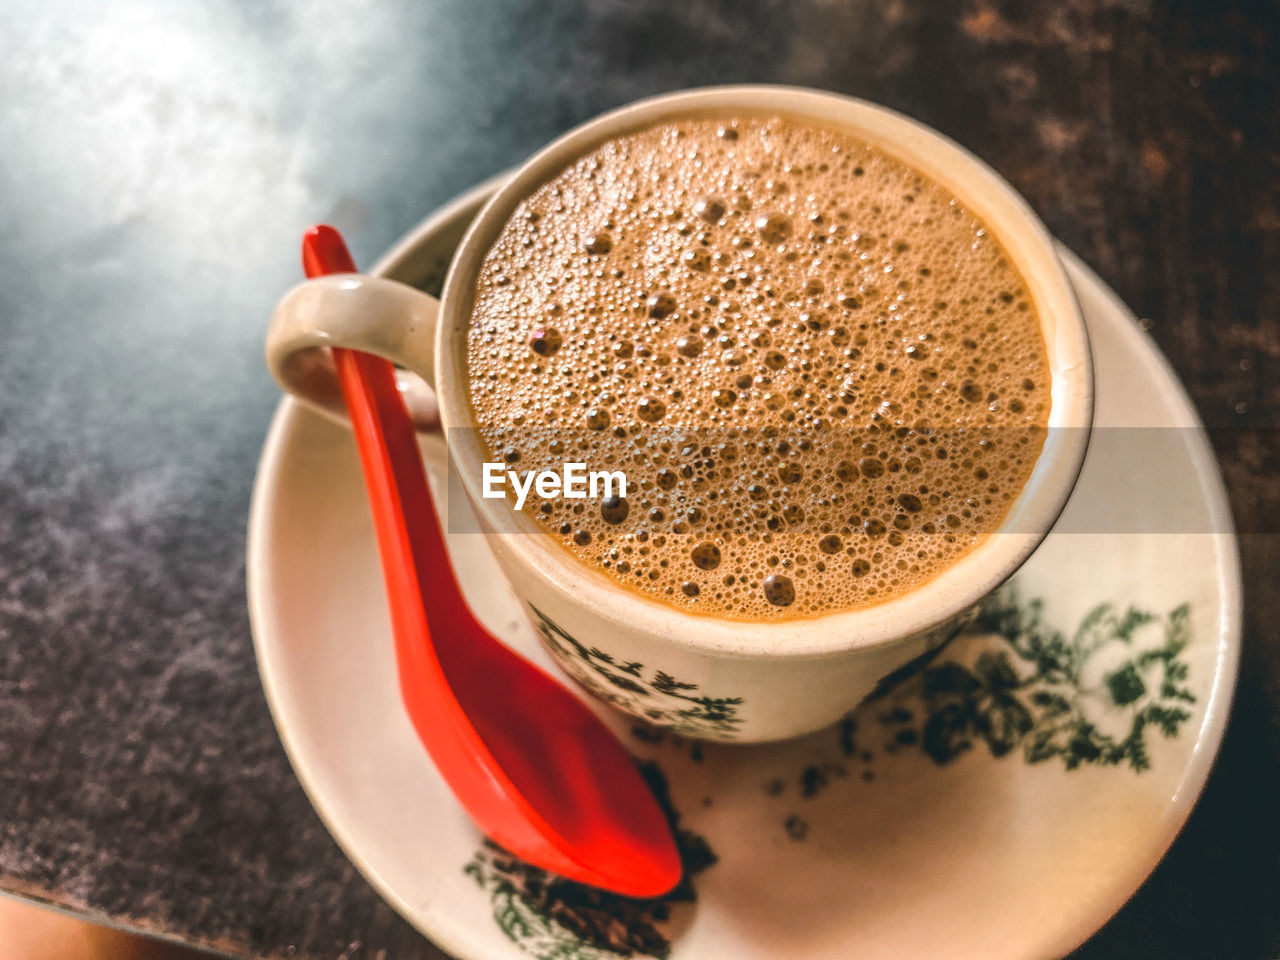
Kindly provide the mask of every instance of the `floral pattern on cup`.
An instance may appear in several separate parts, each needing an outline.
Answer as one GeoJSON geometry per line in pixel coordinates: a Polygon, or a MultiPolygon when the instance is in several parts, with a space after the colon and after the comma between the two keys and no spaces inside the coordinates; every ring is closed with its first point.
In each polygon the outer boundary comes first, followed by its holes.
{"type": "Polygon", "coordinates": [[[542,642],[566,671],[584,688],[598,698],[633,714],[644,717],[655,726],[683,735],[731,739],[735,727],[742,722],[737,710],[744,702],[742,697],[714,697],[701,693],[696,684],[680,681],[663,671],[647,669],[643,663],[619,659],[595,646],[589,647],[573,637],[534,605],[530,604],[542,642]]]}

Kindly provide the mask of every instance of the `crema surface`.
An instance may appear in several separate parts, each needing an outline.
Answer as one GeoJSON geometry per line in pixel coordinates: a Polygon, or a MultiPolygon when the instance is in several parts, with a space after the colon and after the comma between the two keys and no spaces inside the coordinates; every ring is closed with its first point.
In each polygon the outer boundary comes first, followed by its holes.
{"type": "Polygon", "coordinates": [[[566,460],[627,474],[627,498],[530,500],[523,511],[579,559],[627,588],[684,610],[733,619],[771,620],[865,607],[909,591],[958,561],[999,525],[1028,479],[1044,440],[1051,390],[1043,334],[1024,284],[997,239],[953,195],[909,166],[846,134],[780,117],[726,117],[666,123],[607,142],[568,167],[521,203],[486,256],[476,284],[468,340],[469,387],[475,419],[491,458],[515,470],[559,469],[566,460]]]}

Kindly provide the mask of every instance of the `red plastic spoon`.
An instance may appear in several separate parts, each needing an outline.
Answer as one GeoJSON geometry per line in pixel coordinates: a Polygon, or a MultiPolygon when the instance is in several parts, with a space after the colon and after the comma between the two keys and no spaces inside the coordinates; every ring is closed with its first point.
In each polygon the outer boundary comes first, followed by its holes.
{"type": "MultiPolygon", "coordinates": [[[[391,612],[401,696],[418,736],[463,807],[489,837],[525,861],[572,879],[633,897],[654,897],[671,890],[680,879],[681,867],[670,826],[626,750],[586,706],[551,677],[498,642],[479,623],[461,595],[450,565],[410,420],[395,382],[393,364],[369,354],[336,348],[332,351],[356,439],[371,504],[391,612]]],[[[303,236],[303,266],[308,277],[357,271],[341,236],[332,226],[315,226],[303,236]]]]}

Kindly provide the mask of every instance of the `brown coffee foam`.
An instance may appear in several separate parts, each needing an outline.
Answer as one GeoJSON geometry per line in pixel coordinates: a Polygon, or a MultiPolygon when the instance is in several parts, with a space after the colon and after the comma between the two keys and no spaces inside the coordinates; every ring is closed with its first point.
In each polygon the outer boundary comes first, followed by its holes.
{"type": "Polygon", "coordinates": [[[471,402],[489,456],[516,470],[558,468],[567,460],[627,472],[627,504],[531,499],[524,509],[581,560],[637,591],[682,609],[741,620],[779,619],[868,606],[902,594],[953,564],[999,524],[1025,483],[1041,448],[1049,410],[1049,375],[1042,333],[1027,291],[999,243],[953,196],[912,168],[848,135],[782,118],[730,117],[662,124],[606,143],[539,188],[515,210],[479,269],[468,339],[471,402]]]}

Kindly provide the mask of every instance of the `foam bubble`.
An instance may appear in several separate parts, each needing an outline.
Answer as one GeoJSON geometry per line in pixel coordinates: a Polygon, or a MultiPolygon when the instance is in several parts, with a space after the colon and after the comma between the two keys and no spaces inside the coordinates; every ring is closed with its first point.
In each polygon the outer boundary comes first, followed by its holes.
{"type": "Polygon", "coordinates": [[[531,511],[535,521],[576,556],[630,588],[679,608],[735,619],[779,619],[867,606],[907,592],[957,561],[998,524],[1021,489],[1041,449],[1051,399],[1044,343],[1029,295],[999,242],[955,198],[913,169],[847,135],[781,118],[721,117],[662,124],[607,143],[540,187],[516,209],[480,268],[468,338],[471,401],[490,457],[524,469],[559,468],[567,459],[628,474],[628,498],[546,500],[531,511]]]}

